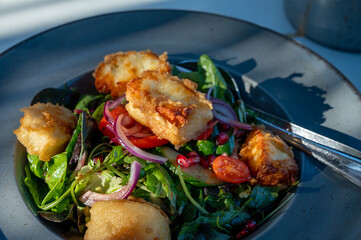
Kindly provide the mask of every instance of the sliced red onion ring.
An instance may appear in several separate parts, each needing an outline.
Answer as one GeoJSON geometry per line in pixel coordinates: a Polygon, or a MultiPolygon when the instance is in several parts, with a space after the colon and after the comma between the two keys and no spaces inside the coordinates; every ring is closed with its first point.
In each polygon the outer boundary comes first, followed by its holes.
{"type": "Polygon", "coordinates": [[[121,118],[117,117],[116,122],[115,120],[114,130],[116,137],[119,143],[129,152],[133,155],[143,159],[149,161],[157,163],[163,163],[168,160],[167,158],[149,153],[137,147],[132,143],[130,142],[124,133],[122,129],[121,122],[121,118]]]}
{"type": "Polygon", "coordinates": [[[243,123],[236,121],[235,121],[224,116],[220,114],[216,111],[213,112],[215,118],[219,120],[219,121],[232,127],[233,127],[246,130],[252,130],[252,126],[248,124],[243,123]]]}
{"type": "Polygon", "coordinates": [[[208,88],[210,89],[208,90],[206,95],[206,99],[209,100],[211,99],[211,93],[214,87],[210,87],[212,88],[208,88]]]}
{"type": "Polygon", "coordinates": [[[104,106],[103,113],[104,117],[107,121],[109,123],[112,125],[114,125],[114,119],[111,114],[109,106],[110,105],[112,104],[112,100],[110,100],[106,102],[104,106]]]}
{"type": "Polygon", "coordinates": [[[114,100],[110,100],[105,103],[103,111],[103,114],[106,120],[112,125],[114,125],[114,119],[111,114],[110,111],[120,105],[124,100],[125,98],[125,94],[122,95],[122,96],[114,100]]]}
{"type": "Polygon", "coordinates": [[[122,104],[125,99],[125,94],[123,94],[123,95],[116,99],[112,101],[112,102],[109,106],[110,109],[113,109],[122,104]]]}
{"type": "Polygon", "coordinates": [[[222,115],[232,120],[237,121],[238,121],[238,118],[236,114],[233,110],[229,105],[226,106],[222,104],[216,103],[212,103],[213,105],[213,110],[222,115]]]}
{"type": "Polygon", "coordinates": [[[80,196],[79,200],[88,206],[92,206],[95,202],[112,200],[125,199],[133,192],[139,179],[140,172],[141,168],[141,166],[138,162],[134,161],[133,161],[131,165],[130,176],[128,183],[119,190],[116,192],[108,194],[102,194],[90,191],[86,191],[83,195],[80,196]]]}
{"type": "Polygon", "coordinates": [[[251,130],[252,126],[251,125],[239,122],[236,114],[230,105],[223,101],[223,100],[215,98],[209,96],[210,101],[211,100],[213,107],[213,114],[216,119],[225,124],[227,124],[234,128],[237,128],[247,130],[251,130]]]}

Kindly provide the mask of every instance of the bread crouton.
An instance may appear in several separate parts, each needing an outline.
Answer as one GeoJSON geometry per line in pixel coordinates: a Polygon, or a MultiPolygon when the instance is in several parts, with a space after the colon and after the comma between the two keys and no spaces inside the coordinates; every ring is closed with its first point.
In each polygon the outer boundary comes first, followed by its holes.
{"type": "Polygon", "coordinates": [[[21,126],[17,129],[14,132],[18,139],[26,148],[28,153],[34,155],[38,155],[40,160],[45,161],[49,161],[51,157],[65,150],[65,148],[72,135],[73,130],[76,124],[76,118],[71,111],[64,107],[47,103],[38,103],[26,108],[20,110],[24,112],[24,116],[20,120],[21,126]]]}
{"type": "Polygon", "coordinates": [[[197,91],[197,84],[187,79],[180,79],[177,77],[154,71],[146,71],[138,77],[129,82],[127,86],[126,97],[129,102],[126,107],[131,117],[143,125],[148,127],[160,138],[167,139],[174,145],[179,146],[198,136],[207,129],[207,122],[213,119],[212,108],[211,102],[206,99],[204,94],[197,91]]]}
{"type": "Polygon", "coordinates": [[[159,56],[148,50],[136,52],[138,51],[119,52],[105,56],[104,61],[98,65],[93,75],[95,79],[95,85],[97,90],[101,93],[105,94],[110,93],[113,98],[116,98],[125,93],[127,83],[144,71],[149,70],[156,70],[160,72],[170,72],[171,69],[167,60],[167,54],[166,52],[159,56]]]}

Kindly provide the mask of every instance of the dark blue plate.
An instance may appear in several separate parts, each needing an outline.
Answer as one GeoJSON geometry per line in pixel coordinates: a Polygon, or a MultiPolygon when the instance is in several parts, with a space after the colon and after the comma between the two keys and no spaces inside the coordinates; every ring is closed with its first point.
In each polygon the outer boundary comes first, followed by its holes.
{"type": "MultiPolygon", "coordinates": [[[[150,49],[156,53],[168,52],[170,61],[174,63],[183,60],[196,59],[202,54],[207,54],[219,65],[237,77],[244,100],[267,111],[293,121],[302,126],[357,148],[361,148],[354,143],[354,138],[361,139],[361,106],[360,95],[348,80],[330,64],[309,50],[286,37],[250,23],[226,17],[198,12],[157,10],[115,13],[86,19],[61,26],[42,33],[22,42],[0,55],[0,99],[1,114],[0,179],[0,224],[2,232],[9,239],[29,238],[44,239],[59,238],[63,229],[58,225],[45,222],[32,214],[33,207],[26,188],[23,183],[25,158],[24,148],[17,143],[12,131],[17,128],[22,115],[19,109],[29,105],[33,97],[41,90],[48,87],[58,87],[65,83],[91,71],[103,58],[106,54],[121,51],[150,49]]],[[[297,153],[297,160],[301,167],[300,177],[301,183],[296,191],[296,196],[277,214],[249,238],[276,239],[357,239],[361,234],[361,189],[348,182],[311,157],[297,153]]],[[[86,84],[92,85],[94,81],[90,78],[86,84]]]]}

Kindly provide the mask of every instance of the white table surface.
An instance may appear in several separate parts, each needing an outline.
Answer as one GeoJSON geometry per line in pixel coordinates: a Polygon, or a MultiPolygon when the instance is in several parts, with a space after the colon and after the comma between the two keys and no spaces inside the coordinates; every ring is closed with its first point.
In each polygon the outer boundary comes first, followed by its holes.
{"type": "MultiPolygon", "coordinates": [[[[0,0],[0,54],[21,41],[33,35],[53,27],[84,18],[108,13],[131,10],[144,9],[171,9],[192,10],[219,14],[245,20],[265,27],[290,36],[296,32],[287,20],[283,7],[283,0],[190,0],[171,1],[167,0],[104,0],[100,1],[86,0],[0,0]]],[[[361,92],[361,54],[345,52],[331,49],[318,44],[304,37],[298,37],[294,39],[312,50],[328,61],[343,73],[355,86],[361,92]]],[[[16,236],[14,232],[8,230],[7,226],[0,226],[0,229],[7,238],[12,239],[16,236]]],[[[0,239],[5,236],[0,235],[0,239]]],[[[10,216],[1,216],[5,218],[10,216]]]]}

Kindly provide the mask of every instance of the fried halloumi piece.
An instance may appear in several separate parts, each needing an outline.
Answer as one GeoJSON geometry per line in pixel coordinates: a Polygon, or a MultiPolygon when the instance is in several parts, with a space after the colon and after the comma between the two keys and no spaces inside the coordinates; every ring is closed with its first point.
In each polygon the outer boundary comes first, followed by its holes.
{"type": "Polygon", "coordinates": [[[129,102],[126,107],[131,117],[143,125],[148,127],[160,138],[167,139],[174,145],[179,146],[198,136],[207,129],[207,122],[213,119],[212,108],[211,102],[206,99],[204,94],[197,91],[197,84],[187,79],[182,79],[168,74],[164,74],[154,71],[146,71],[137,78],[129,82],[127,86],[126,97],[129,102]]]}
{"type": "Polygon", "coordinates": [[[241,158],[249,167],[252,177],[256,179],[260,184],[265,185],[273,186],[277,185],[283,187],[293,184],[296,181],[298,172],[298,166],[296,162],[291,148],[281,139],[265,129],[263,126],[254,126],[242,147],[240,154],[241,158]]]}
{"type": "MultiPolygon", "coordinates": [[[[160,239],[165,240],[170,239],[169,219],[159,207],[144,200],[140,201],[140,200],[133,201],[124,199],[122,200],[101,201],[95,203],[90,210],[90,222],[87,223],[87,230],[84,237],[85,240],[108,240],[119,239],[130,240],[134,239],[141,240],[150,239],[148,240],[160,239]]],[[[128,199],[136,199],[131,197],[128,199]]]]}
{"type": "Polygon", "coordinates": [[[65,148],[72,135],[73,130],[76,124],[76,118],[69,109],[58,105],[54,105],[50,103],[38,103],[26,108],[21,109],[24,113],[24,117],[20,119],[21,126],[17,129],[14,132],[18,139],[26,148],[28,153],[34,155],[38,155],[40,160],[45,161],[49,161],[51,157],[63,151],[65,148]]]}
{"type": "Polygon", "coordinates": [[[93,74],[96,88],[99,92],[105,94],[110,92],[112,97],[116,98],[125,93],[127,83],[144,71],[149,70],[156,70],[160,72],[166,72],[170,73],[171,69],[167,60],[167,53],[165,52],[159,56],[149,50],[136,52],[138,51],[119,52],[105,56],[104,61],[99,64],[93,74]]]}

